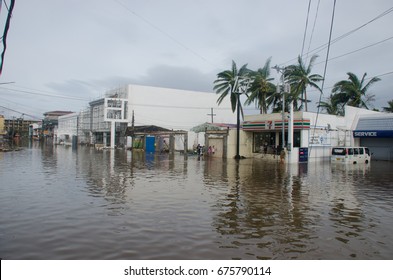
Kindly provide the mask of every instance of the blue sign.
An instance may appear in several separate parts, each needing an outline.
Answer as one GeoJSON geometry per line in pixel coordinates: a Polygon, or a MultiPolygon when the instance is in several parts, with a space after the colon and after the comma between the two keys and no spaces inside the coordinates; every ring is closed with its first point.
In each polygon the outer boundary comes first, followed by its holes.
{"type": "Polygon", "coordinates": [[[299,162],[307,162],[308,160],[308,148],[306,147],[300,147],[299,150],[299,162]]]}
{"type": "Polygon", "coordinates": [[[392,138],[393,136],[393,130],[357,130],[353,131],[353,137],[364,138],[392,138]]]}

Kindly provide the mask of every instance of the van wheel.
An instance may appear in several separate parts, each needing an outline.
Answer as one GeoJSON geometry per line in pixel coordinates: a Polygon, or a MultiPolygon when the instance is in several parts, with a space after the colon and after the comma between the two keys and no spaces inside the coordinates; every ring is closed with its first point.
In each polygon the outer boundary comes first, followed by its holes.
{"type": "Polygon", "coordinates": [[[367,160],[364,162],[367,164],[370,162],[367,160]]]}
{"type": "Polygon", "coordinates": [[[357,164],[356,160],[355,162],[354,160],[353,164],[357,164]]]}

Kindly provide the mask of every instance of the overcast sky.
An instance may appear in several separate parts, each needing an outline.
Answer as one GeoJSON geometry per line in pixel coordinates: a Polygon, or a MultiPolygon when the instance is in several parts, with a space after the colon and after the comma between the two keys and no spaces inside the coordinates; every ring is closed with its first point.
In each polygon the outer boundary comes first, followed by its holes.
{"type": "MultiPolygon", "coordinates": [[[[273,1],[257,0],[93,0],[16,0],[8,37],[3,72],[0,78],[0,83],[15,82],[0,87],[0,114],[19,116],[3,107],[39,117],[46,111],[57,110],[78,111],[88,106],[89,101],[103,95],[105,91],[129,83],[201,91],[211,91],[217,73],[230,68],[233,59],[239,67],[246,63],[253,70],[263,66],[268,57],[272,57],[272,66],[277,64],[283,66],[295,63],[302,50],[309,0],[277,0],[273,1]]],[[[323,97],[328,97],[334,83],[348,78],[346,72],[352,72],[361,77],[366,71],[369,77],[380,76],[381,80],[370,89],[376,97],[373,107],[382,108],[392,99],[393,77],[393,12],[376,18],[393,7],[392,0],[337,0],[333,27],[332,40],[358,28],[361,28],[331,45],[323,97]]],[[[334,0],[312,0],[309,14],[304,53],[315,49],[328,42],[334,0]]],[[[319,57],[313,69],[313,73],[324,74],[325,48],[318,52],[319,57]]],[[[316,92],[310,92],[309,96],[314,108],[319,96],[316,92]]],[[[2,28],[7,8],[3,5],[1,13],[2,28]]],[[[272,69],[272,77],[279,78],[272,69]]]]}

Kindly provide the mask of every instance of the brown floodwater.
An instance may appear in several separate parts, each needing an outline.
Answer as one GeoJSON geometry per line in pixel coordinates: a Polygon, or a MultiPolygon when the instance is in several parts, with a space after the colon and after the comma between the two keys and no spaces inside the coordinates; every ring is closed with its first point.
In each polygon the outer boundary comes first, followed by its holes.
{"type": "Polygon", "coordinates": [[[153,155],[122,150],[109,150],[99,151],[86,147],[72,148],[34,145],[20,151],[0,153],[0,258],[7,259],[247,259],[393,259],[393,166],[391,162],[374,161],[368,165],[333,165],[329,162],[288,165],[266,161],[262,159],[224,160],[216,158],[200,159],[192,155],[186,159],[180,154],[173,156],[167,154],[153,155]]]}

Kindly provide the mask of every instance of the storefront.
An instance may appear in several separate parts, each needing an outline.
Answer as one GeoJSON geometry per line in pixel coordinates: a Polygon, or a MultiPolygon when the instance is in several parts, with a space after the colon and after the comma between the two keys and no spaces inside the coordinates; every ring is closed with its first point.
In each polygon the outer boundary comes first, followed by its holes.
{"type": "Polygon", "coordinates": [[[364,146],[369,148],[372,155],[372,160],[384,160],[393,161],[393,115],[389,114],[385,114],[377,116],[363,116],[359,118],[356,128],[353,132],[353,137],[359,141],[359,146],[364,146]]]}
{"type": "MultiPolygon", "coordinates": [[[[252,133],[252,153],[274,154],[278,154],[281,150],[283,146],[283,139],[282,135],[283,127],[283,122],[281,118],[281,114],[272,114],[268,115],[260,115],[258,116],[260,120],[256,121],[250,120],[246,120],[243,124],[243,132],[252,133]]],[[[302,146],[302,138],[307,138],[308,142],[308,131],[310,128],[310,119],[305,119],[299,114],[294,118],[293,125],[293,129],[292,148],[298,148],[302,146]],[[307,134],[302,132],[306,129],[307,134]]],[[[285,119],[284,124],[284,146],[288,147],[289,143],[288,132],[289,119],[285,119]]]]}

